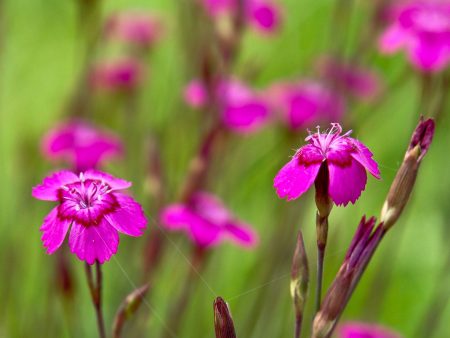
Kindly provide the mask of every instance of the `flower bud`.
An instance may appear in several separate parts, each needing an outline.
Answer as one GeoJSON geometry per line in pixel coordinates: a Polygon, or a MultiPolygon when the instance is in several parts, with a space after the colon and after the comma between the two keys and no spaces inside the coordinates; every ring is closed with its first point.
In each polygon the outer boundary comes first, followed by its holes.
{"type": "Polygon", "coordinates": [[[149,284],[145,284],[145,285],[132,291],[124,300],[120,306],[115,317],[113,327],[113,337],[116,338],[120,337],[123,326],[128,319],[136,312],[143,300],[149,288],[149,284]]]}
{"type": "Polygon", "coordinates": [[[421,162],[428,150],[433,138],[435,126],[433,119],[424,120],[422,116],[413,134],[402,164],[391,186],[386,200],[381,213],[381,221],[385,230],[393,226],[398,219],[408,201],[416,180],[418,170],[421,162]]]}
{"type": "Polygon", "coordinates": [[[305,305],[307,296],[309,280],[309,273],[308,262],[305,248],[303,238],[301,231],[299,231],[297,241],[295,252],[293,258],[291,272],[291,281],[290,288],[295,310],[298,331],[300,329],[305,305]]]}
{"type": "Polygon", "coordinates": [[[234,326],[228,306],[224,300],[219,296],[214,302],[214,318],[215,330],[216,338],[236,338],[234,326]]]}

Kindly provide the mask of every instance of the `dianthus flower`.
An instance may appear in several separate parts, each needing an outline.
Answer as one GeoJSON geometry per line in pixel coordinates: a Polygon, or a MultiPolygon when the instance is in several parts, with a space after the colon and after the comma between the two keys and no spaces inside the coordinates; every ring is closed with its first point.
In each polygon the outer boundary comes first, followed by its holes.
{"type": "Polygon", "coordinates": [[[328,193],[336,205],[345,205],[350,202],[355,203],[364,189],[367,181],[366,168],[375,178],[380,179],[380,173],[377,163],[372,159],[373,155],[367,147],[359,141],[349,137],[350,131],[342,135],[342,127],[337,123],[333,123],[329,133],[320,133],[319,128],[317,132],[309,135],[306,139],[309,143],[298,150],[291,160],[279,171],[274,180],[274,186],[279,197],[289,200],[296,199],[309,189],[316,179],[322,165],[326,166],[329,178],[328,193]]]}
{"type": "Polygon", "coordinates": [[[142,65],[137,61],[133,59],[120,59],[118,60],[108,61],[95,65],[91,75],[91,83],[94,88],[109,91],[125,91],[132,90],[139,86],[143,80],[144,76],[144,70],[142,65]]]}
{"type": "Polygon", "coordinates": [[[161,215],[161,221],[169,230],[182,230],[186,231],[191,239],[198,247],[205,248],[220,244],[223,240],[228,239],[241,246],[248,247],[254,246],[258,241],[256,233],[247,225],[239,221],[229,212],[218,198],[208,193],[201,192],[194,195],[188,204],[173,204],[164,209],[161,215]]]}
{"type": "Polygon", "coordinates": [[[397,7],[393,7],[389,15],[393,18],[392,22],[382,35],[380,39],[379,46],[381,52],[388,54],[404,49],[413,65],[419,69],[425,71],[437,71],[445,69],[448,65],[450,61],[450,4],[445,1],[414,1],[397,7]]]}
{"type": "Polygon", "coordinates": [[[268,98],[274,110],[278,112],[282,122],[293,130],[315,125],[320,122],[324,122],[339,121],[343,114],[345,109],[345,105],[343,99],[336,93],[326,86],[318,82],[312,81],[303,81],[296,83],[292,83],[284,82],[273,85],[267,92],[268,98]]]}
{"type": "MultiPolygon", "coordinates": [[[[249,133],[257,131],[269,121],[270,115],[269,107],[265,100],[258,93],[241,82],[233,79],[234,80],[224,81],[217,85],[215,92],[220,108],[221,119],[225,126],[236,132],[245,133],[249,133]]],[[[208,100],[207,95],[207,90],[202,82],[198,80],[192,80],[185,89],[184,98],[187,104],[195,108],[200,108],[205,106],[208,100]]]]}
{"type": "Polygon", "coordinates": [[[119,241],[118,232],[131,236],[141,236],[147,224],[142,208],[133,198],[119,191],[130,187],[131,183],[99,171],[91,170],[77,175],[69,171],[59,171],[45,178],[43,183],[32,189],[32,196],[38,199],[59,202],[57,206],[47,215],[40,230],[43,234],[42,240],[48,254],[53,254],[62,244],[70,227],[71,228],[68,242],[71,252],[77,255],[79,259],[91,264],[97,261],[101,264],[109,260],[111,256],[117,252],[119,241]]]}
{"type": "Polygon", "coordinates": [[[401,338],[400,335],[388,329],[378,325],[370,324],[355,322],[349,322],[340,326],[338,330],[339,335],[337,336],[340,338],[401,338]]]}
{"type": "Polygon", "coordinates": [[[96,168],[100,162],[107,158],[120,155],[122,152],[122,145],[119,138],[108,132],[97,128],[89,123],[82,121],[70,121],[59,125],[49,131],[43,140],[42,148],[45,155],[51,159],[63,159],[69,162],[75,170],[79,172],[96,168]]]}
{"type": "Polygon", "coordinates": [[[130,11],[128,12],[122,12],[114,14],[107,20],[106,27],[106,35],[109,37],[118,39],[126,42],[145,47],[149,47],[159,40],[163,32],[163,26],[161,21],[151,14],[134,11],[130,11]]]}
{"type": "MultiPolygon", "coordinates": [[[[273,0],[244,0],[244,13],[246,21],[253,27],[259,31],[269,33],[276,31],[280,24],[280,9],[273,0]]],[[[240,0],[203,0],[206,9],[209,15],[216,17],[223,15],[237,15],[239,3],[240,0]]]]}

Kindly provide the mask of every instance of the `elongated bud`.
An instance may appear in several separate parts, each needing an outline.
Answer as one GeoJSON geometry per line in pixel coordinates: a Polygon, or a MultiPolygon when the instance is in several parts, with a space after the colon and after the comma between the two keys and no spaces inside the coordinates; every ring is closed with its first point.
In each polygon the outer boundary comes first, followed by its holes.
{"type": "Polygon", "coordinates": [[[297,239],[297,243],[292,262],[291,275],[291,280],[290,289],[295,311],[296,321],[296,337],[299,337],[301,333],[301,327],[304,309],[307,297],[309,278],[309,271],[308,262],[302,232],[299,231],[297,239]]]}
{"type": "Polygon", "coordinates": [[[408,201],[416,180],[418,170],[421,162],[428,150],[434,135],[435,125],[432,119],[425,120],[422,116],[413,134],[402,164],[391,186],[386,200],[381,213],[381,222],[383,222],[383,226],[386,230],[393,226],[398,219],[408,201]]]}
{"type": "Polygon", "coordinates": [[[119,308],[117,312],[114,320],[113,329],[113,337],[118,338],[121,336],[122,328],[125,323],[138,309],[149,289],[149,285],[148,284],[136,289],[127,296],[122,303],[119,308]]]}
{"type": "Polygon", "coordinates": [[[216,338],[236,338],[234,326],[228,306],[224,300],[219,296],[214,302],[214,318],[215,330],[216,338]]]}
{"type": "Polygon", "coordinates": [[[308,259],[306,255],[305,244],[303,240],[303,236],[301,231],[298,231],[297,244],[295,248],[294,257],[292,258],[291,281],[291,295],[294,302],[295,311],[297,316],[302,313],[305,306],[306,298],[308,291],[309,276],[308,259]]]}

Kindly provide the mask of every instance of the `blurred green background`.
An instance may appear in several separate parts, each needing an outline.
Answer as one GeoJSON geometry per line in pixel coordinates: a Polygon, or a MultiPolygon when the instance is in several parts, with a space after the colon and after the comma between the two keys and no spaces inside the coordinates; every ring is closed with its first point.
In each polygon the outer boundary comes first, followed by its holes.
{"type": "MultiPolygon", "coordinates": [[[[0,108],[1,115],[0,266],[0,337],[97,337],[96,323],[85,280],[83,263],[71,254],[69,258],[75,277],[75,294],[71,301],[64,300],[54,286],[56,257],[45,255],[38,230],[51,205],[32,199],[31,190],[53,167],[40,155],[40,140],[46,131],[65,116],[64,110],[77,82],[82,63],[82,43],[78,29],[77,2],[73,0],[1,0],[0,19],[0,108]]],[[[209,189],[221,196],[233,212],[258,230],[261,242],[256,250],[249,251],[227,244],[215,249],[190,301],[179,337],[213,337],[212,301],[219,295],[229,302],[239,337],[288,337],[293,335],[293,313],[289,290],[290,261],[294,250],[296,228],[304,231],[310,261],[311,279],[310,300],[313,296],[315,271],[315,210],[311,192],[290,204],[278,199],[272,187],[273,176],[303,142],[302,134],[286,141],[283,129],[273,126],[251,136],[232,136],[216,158],[210,177],[209,189]]],[[[343,319],[375,322],[391,327],[407,337],[413,337],[442,280],[449,280],[450,268],[447,263],[450,207],[450,159],[448,155],[450,122],[447,111],[438,124],[434,142],[423,164],[412,199],[400,221],[384,240],[348,307],[343,319]]],[[[96,104],[95,119],[113,129],[123,137],[127,147],[127,161],[114,161],[106,168],[115,175],[133,180],[132,194],[144,205],[154,228],[158,216],[151,213],[153,203],[145,188],[145,175],[148,163],[146,141],[151,132],[159,136],[169,201],[173,201],[200,139],[202,116],[184,105],[181,94],[184,84],[196,73],[186,56],[180,26],[189,14],[184,12],[185,0],[109,0],[103,2],[103,17],[116,10],[146,9],[158,12],[166,21],[166,35],[148,58],[149,77],[139,92],[137,118],[131,125],[123,122],[124,107],[120,103],[101,100],[96,104]]],[[[390,57],[379,56],[374,47],[365,63],[380,73],[386,90],[381,102],[350,105],[347,115],[351,116],[353,135],[369,146],[381,167],[382,181],[369,178],[367,188],[358,202],[345,208],[334,208],[330,220],[330,240],[326,260],[325,287],[332,281],[362,214],[378,215],[391,182],[401,161],[419,114],[420,80],[401,55],[390,57]]],[[[334,27],[330,27],[335,2],[330,0],[309,1],[283,0],[284,20],[282,31],[271,37],[262,37],[247,31],[235,73],[242,73],[249,61],[261,66],[251,84],[263,88],[276,80],[311,74],[311,66],[316,57],[329,51],[334,27]]],[[[182,288],[189,266],[190,245],[183,236],[170,234],[164,259],[156,274],[147,302],[127,326],[123,337],[157,337],[165,328],[167,310],[182,288]]],[[[104,308],[107,327],[111,325],[116,310],[123,298],[141,282],[142,250],[147,237],[136,239],[122,236],[118,254],[104,266],[104,308]]],[[[353,50],[371,9],[366,1],[355,1],[349,16],[345,51],[353,50]]],[[[450,337],[450,327],[443,321],[433,333],[435,337],[450,337]]],[[[445,301],[449,292],[449,283],[441,291],[445,301]]],[[[450,318],[450,309],[447,305],[443,318],[450,318]]]]}

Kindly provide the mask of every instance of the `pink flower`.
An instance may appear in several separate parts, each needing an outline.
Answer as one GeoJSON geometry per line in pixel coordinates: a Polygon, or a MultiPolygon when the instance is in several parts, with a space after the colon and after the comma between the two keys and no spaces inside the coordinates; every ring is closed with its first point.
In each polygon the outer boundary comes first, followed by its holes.
{"type": "Polygon", "coordinates": [[[329,177],[329,195],[336,205],[346,205],[350,202],[355,203],[364,189],[367,181],[366,168],[375,178],[380,179],[380,173],[377,163],[372,159],[373,155],[367,147],[357,140],[349,137],[350,131],[343,135],[341,126],[337,123],[333,123],[331,130],[327,133],[318,132],[307,137],[308,144],[300,148],[289,162],[279,171],[274,180],[274,186],[279,197],[289,200],[296,199],[309,189],[316,179],[322,164],[327,166],[329,177]]]}
{"type": "Polygon", "coordinates": [[[138,61],[131,59],[120,59],[97,64],[94,68],[91,75],[91,83],[94,88],[109,91],[122,91],[133,90],[142,83],[144,76],[144,70],[142,65],[138,61]]]}
{"type": "Polygon", "coordinates": [[[256,234],[251,227],[236,220],[233,215],[229,212],[218,198],[210,194],[202,192],[203,193],[196,193],[188,204],[174,204],[169,206],[162,211],[161,220],[169,230],[181,230],[186,231],[193,242],[198,246],[204,248],[219,245],[223,240],[228,239],[241,246],[247,247],[251,247],[257,244],[258,239],[256,234]]]}
{"type": "Polygon", "coordinates": [[[161,21],[153,15],[146,13],[135,11],[130,11],[128,12],[122,12],[114,14],[107,20],[106,27],[106,32],[107,36],[130,43],[145,47],[149,47],[159,40],[163,33],[163,26],[161,21]]]}
{"type": "MultiPolygon", "coordinates": [[[[280,9],[273,0],[244,0],[244,14],[247,22],[257,30],[266,33],[271,33],[277,30],[280,24],[281,19],[280,16],[280,9]]],[[[233,16],[237,15],[239,3],[240,0],[203,0],[206,9],[209,15],[213,17],[217,17],[225,15],[229,15],[233,16]]]]}
{"type": "MultiPolygon", "coordinates": [[[[226,127],[236,132],[243,133],[249,133],[257,131],[269,121],[270,115],[270,111],[267,103],[258,93],[241,82],[237,80],[228,80],[220,83],[215,90],[215,94],[221,107],[220,112],[222,121],[226,127]]],[[[202,82],[198,80],[192,80],[185,89],[184,97],[187,104],[196,108],[204,107],[208,101],[207,90],[202,82]]]]}
{"type": "Polygon", "coordinates": [[[318,64],[319,71],[323,77],[327,78],[332,83],[355,97],[362,99],[372,99],[379,94],[380,88],[380,81],[378,76],[373,72],[367,69],[364,69],[354,65],[344,63],[340,61],[325,57],[318,64]]]}
{"type": "Polygon", "coordinates": [[[61,158],[71,163],[74,169],[79,172],[91,169],[96,168],[100,162],[110,157],[117,156],[122,153],[122,145],[119,139],[110,133],[97,128],[94,126],[82,121],[71,121],[60,125],[49,131],[43,140],[42,148],[45,155],[51,159],[57,159],[61,158]]]}
{"type": "Polygon", "coordinates": [[[101,264],[109,260],[111,256],[117,252],[119,241],[118,231],[130,236],[141,236],[146,227],[147,221],[140,205],[129,196],[118,191],[131,187],[131,183],[99,171],[90,170],[77,175],[69,171],[59,171],[45,178],[43,183],[33,188],[32,196],[40,200],[55,201],[59,203],[46,217],[40,230],[43,234],[42,240],[48,254],[54,253],[62,244],[71,226],[68,243],[71,251],[81,259],[92,265],[96,260],[101,264]]]}
{"type": "Polygon", "coordinates": [[[401,338],[400,335],[378,325],[368,324],[356,322],[350,322],[340,326],[338,330],[339,338],[401,338]]]}
{"type": "Polygon", "coordinates": [[[425,71],[437,71],[445,69],[448,65],[450,61],[450,4],[445,1],[415,1],[392,9],[391,14],[393,21],[380,38],[379,45],[381,52],[388,54],[396,52],[402,49],[407,53],[409,59],[416,68],[425,71]]]}
{"type": "Polygon", "coordinates": [[[313,81],[300,81],[302,82],[292,83],[284,82],[273,85],[267,92],[268,97],[274,110],[278,112],[281,119],[290,129],[297,130],[306,126],[313,126],[320,122],[324,122],[339,121],[341,118],[345,109],[345,105],[343,99],[336,93],[321,83],[313,81]]]}
{"type": "Polygon", "coordinates": [[[222,102],[223,107],[222,116],[222,120],[227,127],[237,132],[248,133],[253,132],[258,130],[267,123],[270,117],[270,113],[269,108],[265,101],[254,91],[239,81],[234,80],[232,81],[223,82],[218,89],[218,95],[222,102]]]}
{"type": "Polygon", "coordinates": [[[207,92],[205,87],[200,80],[194,79],[185,87],[184,92],[184,99],[187,104],[191,107],[196,108],[201,108],[206,104],[207,100],[207,92]]]}

